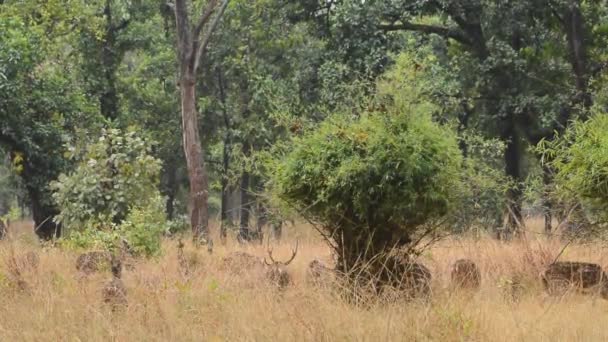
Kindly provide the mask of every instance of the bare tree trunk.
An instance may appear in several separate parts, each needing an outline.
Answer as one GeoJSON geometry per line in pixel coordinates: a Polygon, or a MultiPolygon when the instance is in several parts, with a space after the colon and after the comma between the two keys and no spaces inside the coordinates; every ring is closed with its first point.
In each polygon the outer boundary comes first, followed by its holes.
{"type": "Polygon", "coordinates": [[[264,239],[263,231],[263,227],[267,225],[270,213],[265,206],[262,200],[258,197],[256,201],[256,212],[257,216],[256,221],[256,225],[255,238],[257,238],[260,243],[263,243],[263,237],[264,239]]]}
{"type": "Polygon", "coordinates": [[[568,6],[568,8],[565,12],[563,20],[565,30],[568,42],[568,47],[572,69],[574,73],[576,88],[578,92],[576,102],[582,103],[585,108],[589,108],[592,104],[591,96],[588,91],[587,57],[586,46],[584,42],[585,38],[585,32],[583,15],[580,8],[580,0],[572,0],[568,6]]]}
{"type": "Polygon", "coordinates": [[[165,208],[166,214],[168,219],[171,220],[174,218],[175,210],[175,199],[178,188],[178,181],[176,161],[171,158],[165,161],[164,173],[163,173],[161,182],[162,186],[163,193],[166,197],[165,208]]]}
{"type": "Polygon", "coordinates": [[[251,205],[249,195],[250,178],[250,174],[245,171],[242,176],[241,181],[241,187],[240,191],[241,197],[240,215],[239,238],[240,241],[251,241],[251,234],[249,226],[250,215],[251,205]]]}
{"type": "Polygon", "coordinates": [[[222,174],[221,187],[221,219],[220,234],[222,238],[227,238],[227,226],[230,225],[228,216],[229,198],[228,177],[227,175],[229,167],[229,158],[228,147],[229,142],[225,140],[223,148],[222,174]]]}
{"type": "Polygon", "coordinates": [[[223,240],[227,237],[227,226],[231,224],[228,217],[229,198],[228,175],[230,158],[231,136],[231,126],[226,107],[226,97],[224,84],[221,70],[219,68],[217,72],[218,76],[218,84],[220,96],[220,100],[222,104],[222,111],[225,128],[225,132],[223,144],[222,163],[221,195],[221,218],[220,235],[223,240]]]}
{"type": "Polygon", "coordinates": [[[208,185],[207,174],[204,162],[202,145],[200,139],[198,124],[198,113],[196,109],[196,93],[194,75],[184,75],[180,83],[182,114],[183,144],[187,165],[188,175],[190,186],[189,200],[190,212],[190,220],[194,239],[198,239],[207,235],[208,231],[208,185]]]}
{"type": "Polygon", "coordinates": [[[190,188],[189,201],[191,225],[194,239],[207,238],[208,234],[208,183],[206,170],[203,157],[203,150],[199,133],[198,113],[196,107],[196,76],[197,70],[213,32],[217,26],[229,1],[225,0],[218,9],[218,0],[209,0],[205,6],[200,17],[195,25],[190,22],[188,10],[190,7],[187,0],[176,0],[173,6],[175,12],[178,49],[178,59],[180,67],[180,87],[183,137],[183,146],[186,159],[190,188]],[[215,12],[215,17],[211,20],[215,12]]]}
{"type": "Polygon", "coordinates": [[[522,208],[522,198],[523,194],[521,188],[520,182],[522,177],[521,172],[521,156],[522,150],[520,138],[516,131],[515,124],[512,119],[505,123],[506,127],[503,133],[503,139],[507,144],[504,154],[505,166],[505,172],[515,183],[514,187],[508,190],[507,195],[508,219],[505,233],[507,240],[514,233],[518,233],[520,228],[523,223],[522,208]]]}

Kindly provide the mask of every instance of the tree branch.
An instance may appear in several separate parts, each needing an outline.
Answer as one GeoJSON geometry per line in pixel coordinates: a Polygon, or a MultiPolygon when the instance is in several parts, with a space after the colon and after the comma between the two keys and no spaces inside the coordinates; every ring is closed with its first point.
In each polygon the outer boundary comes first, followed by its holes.
{"type": "Polygon", "coordinates": [[[414,31],[421,32],[429,34],[436,34],[445,38],[450,38],[455,40],[463,44],[468,45],[473,45],[469,39],[465,34],[465,33],[457,29],[453,29],[445,27],[429,25],[420,24],[416,24],[408,22],[404,22],[399,24],[382,24],[378,26],[382,30],[387,32],[392,31],[414,31]]]}
{"type": "Polygon", "coordinates": [[[202,30],[204,26],[209,20],[210,17],[213,13],[216,7],[218,0],[209,0],[203,11],[203,12],[193,32],[193,36],[196,40],[199,37],[202,30]]]}
{"type": "Polygon", "coordinates": [[[193,70],[196,72],[201,58],[204,53],[212,35],[220,21],[228,4],[230,0],[223,0],[218,12],[214,18],[212,23],[208,28],[203,37],[196,53],[193,70]]]}

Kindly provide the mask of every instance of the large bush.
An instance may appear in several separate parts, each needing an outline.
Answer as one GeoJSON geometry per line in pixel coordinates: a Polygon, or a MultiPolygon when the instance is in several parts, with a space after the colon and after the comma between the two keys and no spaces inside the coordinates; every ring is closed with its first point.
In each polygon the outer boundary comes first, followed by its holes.
{"type": "Polygon", "coordinates": [[[311,219],[320,223],[328,236],[336,242],[340,266],[348,271],[360,262],[370,260],[394,246],[398,247],[410,244],[414,235],[430,222],[443,217],[450,212],[459,193],[462,158],[453,132],[436,124],[427,115],[405,113],[396,115],[379,113],[354,119],[339,115],[329,119],[316,130],[294,140],[287,153],[279,160],[272,171],[271,183],[275,195],[311,219]]]}
{"type": "MultiPolygon", "coordinates": [[[[118,238],[125,238],[138,253],[152,255],[160,251],[160,236],[166,224],[161,195],[158,189],[161,162],[151,155],[151,143],[140,137],[133,131],[124,132],[117,129],[105,129],[97,141],[86,145],[81,154],[76,152],[74,157],[78,160],[76,169],[70,174],[63,174],[52,185],[55,200],[61,212],[55,219],[63,224],[67,239],[77,246],[87,247],[93,245],[108,247],[116,242],[118,238]]],[[[72,147],[72,151],[79,149],[72,147]]]]}
{"type": "Polygon", "coordinates": [[[608,219],[608,116],[604,114],[596,114],[586,122],[578,121],[572,123],[563,135],[556,138],[552,141],[544,141],[538,146],[544,154],[544,162],[555,170],[555,182],[556,186],[554,194],[561,203],[582,203],[593,220],[599,223],[606,223],[608,219]]]}

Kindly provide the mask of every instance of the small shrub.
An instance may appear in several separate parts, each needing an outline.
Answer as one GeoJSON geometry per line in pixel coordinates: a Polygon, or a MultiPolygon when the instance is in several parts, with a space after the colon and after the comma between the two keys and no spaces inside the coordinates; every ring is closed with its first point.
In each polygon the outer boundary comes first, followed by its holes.
{"type": "Polygon", "coordinates": [[[140,137],[133,131],[123,131],[116,129],[104,129],[99,139],[95,142],[87,145],[82,154],[73,156],[78,162],[76,168],[72,173],[60,175],[59,180],[51,185],[54,191],[54,198],[60,209],[60,214],[54,219],[63,224],[66,240],[64,245],[74,248],[114,248],[121,237],[125,238],[138,253],[149,256],[157,254],[160,250],[160,236],[166,225],[166,221],[162,198],[158,189],[161,163],[151,155],[151,143],[140,137]]]}

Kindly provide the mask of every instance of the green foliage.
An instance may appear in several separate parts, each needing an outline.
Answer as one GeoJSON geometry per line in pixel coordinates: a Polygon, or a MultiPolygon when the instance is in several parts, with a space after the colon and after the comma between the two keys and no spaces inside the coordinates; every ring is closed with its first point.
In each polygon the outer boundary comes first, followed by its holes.
{"type": "Polygon", "coordinates": [[[164,209],[163,197],[158,195],[152,199],[144,206],[136,206],[131,208],[128,215],[118,228],[118,229],[128,242],[136,255],[155,256],[159,255],[161,251],[161,241],[159,237],[164,233],[167,228],[167,224],[164,209]]]}
{"type": "Polygon", "coordinates": [[[104,129],[97,141],[87,145],[82,155],[71,156],[79,161],[73,173],[60,175],[58,180],[51,185],[55,192],[53,196],[61,211],[55,219],[64,225],[68,238],[76,241],[76,245],[84,244],[89,238],[106,246],[111,245],[118,231],[139,252],[149,256],[159,252],[159,239],[166,222],[162,201],[158,188],[160,167],[160,161],[150,155],[152,144],[136,134],[134,130],[126,132],[116,129],[104,129]]]}
{"type": "Polygon", "coordinates": [[[321,222],[329,236],[358,240],[364,244],[372,240],[372,245],[396,242],[390,239],[408,240],[423,225],[434,219],[443,217],[453,209],[461,185],[460,178],[462,160],[455,136],[451,131],[434,123],[428,115],[413,115],[409,113],[390,115],[375,113],[354,120],[343,116],[334,116],[325,122],[316,130],[294,140],[289,152],[276,163],[272,176],[273,191],[282,199],[316,221],[321,222]]]}
{"type": "Polygon", "coordinates": [[[605,223],[608,217],[608,116],[602,113],[597,113],[586,122],[576,121],[571,124],[564,134],[551,141],[541,141],[537,149],[543,153],[544,162],[555,170],[554,180],[556,185],[554,194],[562,201],[571,202],[576,199],[592,212],[595,219],[605,223]]]}
{"type": "Polygon", "coordinates": [[[109,229],[101,230],[91,227],[84,227],[83,229],[75,231],[71,231],[68,237],[59,240],[59,244],[64,248],[73,250],[92,249],[97,249],[112,250],[116,248],[121,237],[119,231],[114,229],[114,224],[109,229]]]}
{"type": "Polygon", "coordinates": [[[461,194],[459,210],[455,213],[457,220],[455,230],[460,232],[472,229],[490,229],[502,226],[503,216],[507,203],[506,194],[508,190],[514,186],[513,181],[506,176],[501,168],[501,158],[505,147],[503,143],[497,139],[486,139],[476,134],[467,134],[461,138],[467,150],[467,155],[463,162],[462,178],[466,186],[461,194]]]}

